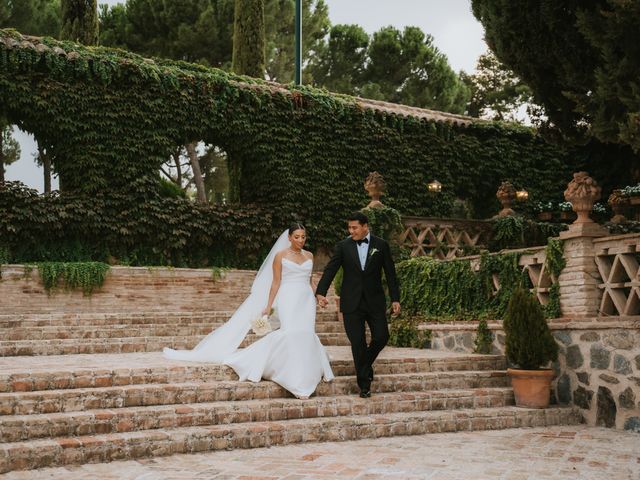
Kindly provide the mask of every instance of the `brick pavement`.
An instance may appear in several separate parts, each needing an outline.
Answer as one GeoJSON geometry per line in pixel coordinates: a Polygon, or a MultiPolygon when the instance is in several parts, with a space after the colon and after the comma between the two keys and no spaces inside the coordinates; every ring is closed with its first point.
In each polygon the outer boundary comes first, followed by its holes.
{"type": "Polygon", "coordinates": [[[564,426],[493,431],[448,433],[418,436],[371,439],[337,443],[316,443],[247,450],[237,450],[98,464],[7,473],[3,478],[7,480],[88,480],[122,480],[235,479],[239,480],[282,479],[292,480],[313,479],[426,479],[433,480],[472,479],[527,480],[552,479],[609,480],[640,479],[640,438],[639,434],[582,426],[564,426]]]}

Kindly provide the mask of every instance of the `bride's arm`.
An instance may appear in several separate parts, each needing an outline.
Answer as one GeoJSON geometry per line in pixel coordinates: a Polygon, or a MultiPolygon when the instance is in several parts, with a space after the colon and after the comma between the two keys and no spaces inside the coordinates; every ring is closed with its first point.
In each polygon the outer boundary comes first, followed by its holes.
{"type": "MultiPolygon", "coordinates": [[[[312,289],[315,295],[315,292],[317,288],[317,283],[314,278],[313,273],[313,269],[310,278],[310,282],[312,289]]],[[[313,266],[314,257],[312,253],[310,251],[310,259],[312,260],[312,264],[313,266]]]]}
{"type": "Polygon", "coordinates": [[[281,251],[275,256],[273,263],[273,278],[269,294],[268,302],[266,307],[261,314],[265,315],[269,315],[274,301],[280,286],[281,281],[282,265],[282,257],[283,255],[281,251]]]}

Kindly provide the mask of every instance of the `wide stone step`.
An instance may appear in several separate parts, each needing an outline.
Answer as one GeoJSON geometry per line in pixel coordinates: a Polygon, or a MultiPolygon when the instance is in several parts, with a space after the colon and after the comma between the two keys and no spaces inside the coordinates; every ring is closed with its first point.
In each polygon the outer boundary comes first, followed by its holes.
{"type": "Polygon", "coordinates": [[[251,448],[307,442],[330,441],[340,441],[401,435],[413,435],[440,432],[448,432],[576,424],[581,422],[581,416],[572,408],[552,408],[535,410],[512,407],[490,408],[344,416],[275,421],[236,423],[224,425],[202,426],[157,430],[146,430],[112,434],[36,440],[0,444],[0,473],[16,470],[161,456],[177,453],[188,453],[227,449],[251,448]]]}
{"type": "MultiPolygon", "coordinates": [[[[212,382],[191,382],[168,384],[127,385],[116,387],[82,388],[71,389],[0,393],[0,415],[20,415],[43,414],[58,412],[70,412],[140,406],[238,401],[280,398],[292,398],[291,394],[277,384],[267,381],[257,383],[232,381],[216,381],[212,382]]],[[[508,387],[509,381],[505,371],[487,370],[486,371],[448,372],[436,372],[378,375],[372,385],[372,393],[409,392],[430,391],[448,389],[468,389],[508,387]]],[[[354,376],[341,376],[328,383],[322,381],[315,392],[317,397],[355,394],[359,391],[354,376]]]]}
{"type": "MultiPolygon", "coordinates": [[[[68,355],[45,357],[8,357],[0,360],[0,392],[16,392],[84,388],[96,388],[128,385],[223,381],[237,379],[235,372],[225,365],[170,361],[163,358],[160,352],[147,352],[143,353],[80,355],[68,355]]],[[[498,370],[506,368],[504,357],[496,355],[451,354],[426,350],[402,349],[387,347],[375,362],[375,371],[377,375],[426,372],[498,370]]],[[[335,376],[355,375],[349,347],[327,347],[335,376]]]]}
{"type": "MultiPolygon", "coordinates": [[[[19,356],[42,355],[114,353],[145,352],[161,351],[165,347],[180,349],[191,349],[206,335],[192,336],[162,336],[114,338],[55,339],[51,340],[28,340],[0,341],[0,356],[19,356]]],[[[324,346],[345,346],[350,344],[345,333],[319,333],[318,337],[324,346]]],[[[240,346],[246,347],[261,337],[249,333],[240,346]]]]}
{"type": "MultiPolygon", "coordinates": [[[[97,325],[18,327],[4,330],[0,332],[4,341],[35,340],[105,338],[122,338],[168,336],[195,336],[202,337],[224,324],[221,320],[216,322],[182,325],[160,324],[128,325],[115,325],[105,326],[97,325]]],[[[316,333],[344,333],[344,326],[338,322],[318,322],[316,326],[316,333]]]]}
{"type": "Polygon", "coordinates": [[[356,396],[315,397],[308,400],[288,399],[272,399],[231,402],[196,403],[185,405],[166,405],[77,412],[0,417],[0,437],[5,442],[23,441],[39,438],[104,434],[130,431],[250,422],[274,421],[304,418],[331,417],[349,415],[365,415],[452,409],[498,407],[508,406],[514,403],[512,388],[488,388],[483,389],[430,391],[426,392],[386,393],[364,400],[356,396]]]}
{"type": "MultiPolygon", "coordinates": [[[[128,325],[162,324],[175,325],[183,325],[213,323],[223,323],[231,317],[234,311],[224,310],[185,312],[149,311],[141,310],[140,312],[88,313],[62,313],[58,312],[48,313],[18,314],[0,314],[0,329],[25,327],[58,326],[89,326],[128,325]]],[[[329,322],[337,322],[337,310],[328,308],[326,309],[318,309],[316,316],[316,323],[329,322]]]]}

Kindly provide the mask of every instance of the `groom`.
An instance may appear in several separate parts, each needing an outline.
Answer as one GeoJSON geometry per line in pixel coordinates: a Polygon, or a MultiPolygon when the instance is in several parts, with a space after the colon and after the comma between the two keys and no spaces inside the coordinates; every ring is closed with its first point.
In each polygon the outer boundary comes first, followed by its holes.
{"type": "Polygon", "coordinates": [[[400,313],[399,290],[393,261],[388,243],[384,240],[374,236],[369,232],[367,216],[361,212],[354,212],[348,218],[348,228],[350,237],[338,243],[329,262],[317,287],[316,294],[319,305],[324,308],[327,304],[326,293],[339,268],[343,267],[343,279],[340,300],[340,310],[343,314],[345,330],[350,341],[361,398],[367,398],[371,396],[370,388],[373,377],[373,363],[388,341],[389,334],[386,316],[386,301],[382,283],[382,269],[384,271],[392,303],[393,316],[400,313]],[[371,333],[371,343],[367,346],[365,334],[365,321],[369,326],[371,333]]]}

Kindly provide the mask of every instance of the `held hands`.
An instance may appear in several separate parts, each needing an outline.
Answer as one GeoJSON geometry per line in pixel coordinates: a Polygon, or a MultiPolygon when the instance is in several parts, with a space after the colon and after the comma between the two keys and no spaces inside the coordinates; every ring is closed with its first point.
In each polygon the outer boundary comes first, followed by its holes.
{"type": "Polygon", "coordinates": [[[326,307],[328,304],[329,303],[325,296],[319,295],[320,294],[316,295],[317,301],[321,308],[326,308],[326,307]]]}

